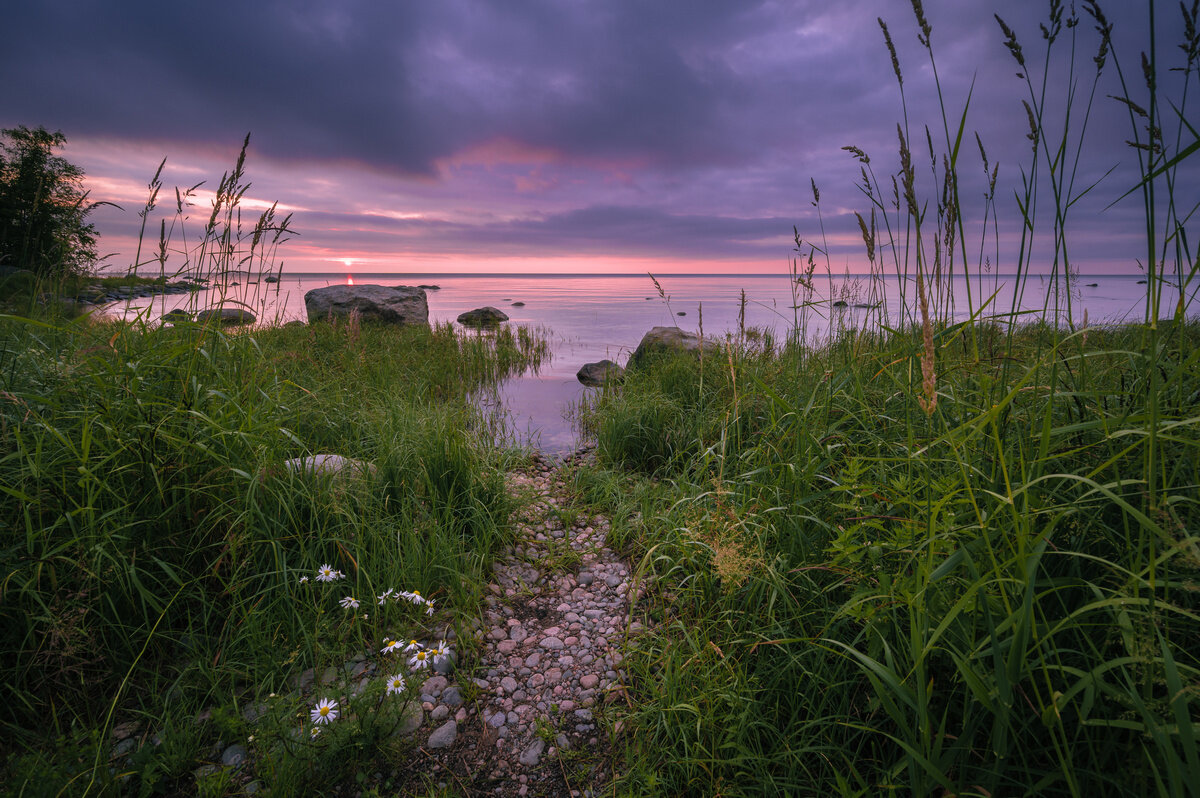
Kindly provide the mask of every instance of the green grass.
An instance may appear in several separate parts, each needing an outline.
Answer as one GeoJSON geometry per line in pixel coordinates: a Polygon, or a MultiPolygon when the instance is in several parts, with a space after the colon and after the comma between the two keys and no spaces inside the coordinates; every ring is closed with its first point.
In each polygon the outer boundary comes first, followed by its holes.
{"type": "MultiPolygon", "coordinates": [[[[818,347],[805,339],[807,317],[817,306],[809,280],[826,243],[807,244],[797,231],[795,328],[780,349],[738,330],[722,358],[677,358],[635,371],[579,414],[598,439],[600,465],[574,477],[581,496],[615,518],[614,534],[650,588],[650,601],[638,609],[653,630],[628,643],[632,701],[622,795],[1196,795],[1200,784],[1200,368],[1200,325],[1161,300],[1164,282],[1191,291],[1197,269],[1185,210],[1172,193],[1177,171],[1195,146],[1184,103],[1127,83],[1098,7],[1088,2],[1079,26],[1066,25],[1068,10],[1054,1],[1047,21],[1046,49],[1069,46],[1086,68],[1115,70],[1127,92],[1147,221],[1147,314],[1143,323],[1118,327],[1088,326],[1072,303],[1075,273],[1065,230],[1076,199],[1097,188],[1074,185],[1073,165],[1090,107],[1056,108],[1048,86],[1092,80],[1071,61],[1050,61],[1068,73],[1041,85],[1033,55],[1007,37],[1027,84],[1035,149],[1017,200],[1024,233],[1013,263],[992,260],[1000,251],[985,228],[968,242],[963,217],[989,219],[1002,208],[993,187],[978,209],[957,198],[966,112],[946,112],[941,153],[933,153],[935,196],[926,204],[902,122],[897,194],[880,190],[870,158],[856,147],[868,209],[860,216],[879,314],[861,329],[842,329],[818,347]],[[992,268],[1018,272],[1018,291],[1046,262],[1052,286],[1045,308],[1033,317],[987,306],[984,292],[952,297],[953,270],[982,276],[987,252],[992,268]],[[1090,64],[1083,59],[1084,33],[1099,25],[1103,49],[1090,64]],[[884,297],[882,276],[889,267],[902,278],[902,296],[884,297]],[[1044,260],[1033,260],[1033,241],[1053,243],[1044,260]],[[1145,133],[1169,119],[1177,136],[1145,133]],[[950,316],[952,302],[970,316],[964,323],[950,316]]],[[[1173,85],[1185,85],[1197,65],[1196,26],[1187,24],[1186,70],[1173,85]]],[[[919,33],[931,39],[921,5],[914,3],[919,33]]]]}
{"type": "MultiPolygon", "coordinates": [[[[325,324],[231,332],[197,326],[151,327],[139,322],[102,322],[0,318],[0,516],[3,520],[0,644],[7,653],[0,676],[11,785],[28,795],[112,790],[108,734],[117,723],[138,722],[143,746],[125,766],[137,790],[186,789],[213,736],[257,733],[239,717],[240,709],[289,690],[289,680],[310,666],[320,672],[364,650],[378,649],[385,634],[436,638],[463,613],[472,614],[493,553],[509,535],[501,458],[468,398],[471,390],[544,357],[545,342],[521,333],[459,337],[447,326],[423,329],[325,324]],[[336,453],[374,463],[374,477],[343,482],[307,477],[283,467],[284,460],[312,453],[336,453]],[[419,590],[440,609],[434,618],[376,606],[373,597],[389,588],[419,590]],[[347,574],[335,587],[298,582],[325,562],[347,574]],[[359,597],[371,618],[357,618],[336,605],[343,594],[359,597]],[[197,728],[196,714],[214,707],[234,720],[197,728]],[[143,745],[151,733],[167,739],[163,750],[143,745]]],[[[397,718],[377,711],[330,731],[315,748],[291,746],[284,760],[262,763],[259,779],[311,790],[389,760],[383,743],[397,718]]],[[[300,707],[280,706],[274,732],[257,732],[261,740],[287,740],[300,707]]]]}

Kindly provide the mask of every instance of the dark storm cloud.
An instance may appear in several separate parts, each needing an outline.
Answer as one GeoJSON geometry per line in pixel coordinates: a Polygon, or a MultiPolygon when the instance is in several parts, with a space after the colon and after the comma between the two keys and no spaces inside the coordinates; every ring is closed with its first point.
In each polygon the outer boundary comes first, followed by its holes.
{"type": "Polygon", "coordinates": [[[568,154],[688,162],[720,157],[739,143],[723,137],[722,116],[737,112],[752,77],[737,77],[713,56],[743,31],[754,6],[743,2],[705,3],[701,14],[690,4],[516,2],[500,4],[451,0],[437,3],[281,2],[187,4],[70,2],[25,4],[20,13],[22,33],[0,55],[5,74],[22,76],[6,102],[5,115],[94,135],[204,142],[235,139],[249,129],[262,152],[284,158],[347,159],[414,173],[429,173],[435,159],[499,136],[561,149],[568,154]]]}
{"type": "MultiPolygon", "coordinates": [[[[1032,65],[1039,62],[1047,3],[1031,0],[926,0],[942,95],[935,90],[934,65],[920,43],[910,4],[901,0],[542,0],[408,2],[285,0],[192,4],[63,0],[18,4],[0,52],[0,69],[11,78],[0,91],[0,125],[29,124],[63,129],[69,138],[140,143],[151,156],[225,152],[251,130],[251,171],[264,160],[276,169],[271,198],[308,208],[297,220],[313,240],[360,248],[370,239],[433,251],[488,250],[631,252],[666,256],[783,257],[794,221],[815,236],[809,179],[821,186],[825,225],[843,248],[858,232],[851,210],[870,207],[855,187],[859,166],[840,148],[851,143],[869,151],[885,195],[898,165],[896,123],[907,117],[924,196],[936,197],[923,126],[940,152],[956,132],[942,128],[942,102],[952,129],[971,91],[970,113],[959,169],[965,197],[981,197],[985,183],[973,133],[979,133],[992,163],[1002,163],[997,202],[1009,209],[1029,159],[1023,100],[1030,96],[991,13],[999,11],[1017,31],[1032,65]],[[301,176],[345,182],[345,191],[321,201],[295,188],[301,176]],[[876,16],[888,21],[904,74],[904,106],[876,16]],[[385,223],[354,213],[397,206],[426,216],[421,221],[385,223]]],[[[1091,114],[1089,140],[1102,155],[1080,161],[1076,189],[1092,184],[1110,170],[1103,200],[1077,205],[1090,243],[1094,215],[1135,180],[1128,114],[1104,95],[1120,93],[1110,61],[1091,114]]],[[[1139,92],[1137,52],[1147,41],[1142,4],[1108,2],[1126,74],[1139,92]]],[[[1090,59],[1097,42],[1091,19],[1080,11],[1079,38],[1078,104],[1091,89],[1090,59]]],[[[1160,15],[1160,36],[1174,43],[1181,27],[1174,8],[1160,15]]],[[[1063,97],[1068,87],[1051,81],[1049,91],[1063,97]]]]}

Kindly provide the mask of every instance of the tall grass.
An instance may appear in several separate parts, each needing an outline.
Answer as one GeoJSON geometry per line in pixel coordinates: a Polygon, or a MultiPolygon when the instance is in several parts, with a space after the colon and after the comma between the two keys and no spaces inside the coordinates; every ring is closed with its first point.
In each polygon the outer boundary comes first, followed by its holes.
{"type": "MultiPolygon", "coordinates": [[[[145,316],[117,320],[0,316],[0,550],[0,700],[7,709],[0,721],[6,787],[28,794],[195,791],[204,785],[192,772],[218,737],[253,733],[238,713],[272,694],[290,692],[301,671],[336,667],[398,632],[382,609],[356,619],[329,611],[301,580],[326,563],[346,574],[345,593],[368,600],[390,588],[418,589],[440,608],[406,632],[435,640],[453,630],[459,613],[473,610],[493,553],[509,534],[501,461],[468,398],[478,387],[535,364],[546,355],[546,341],[525,331],[459,337],[450,327],[392,328],[356,322],[227,330],[213,324],[156,325],[145,316]],[[332,452],[374,465],[362,478],[321,478],[284,465],[287,459],[332,452]],[[110,731],[119,723],[139,728],[138,756],[110,761],[110,731]],[[201,713],[215,714],[215,723],[196,725],[201,713]]],[[[299,754],[286,726],[261,743],[259,783],[280,791],[321,789],[394,755],[379,747],[379,728],[359,719],[354,732],[328,738],[319,768],[299,754]]],[[[239,167],[222,182],[209,224],[187,267],[238,265],[237,202],[244,191],[239,167]]]]}
{"type": "MultiPolygon", "coordinates": [[[[1044,54],[1035,58],[1002,20],[998,31],[1026,82],[1030,149],[1016,208],[1023,232],[1016,253],[1002,252],[996,239],[996,167],[976,143],[988,188],[981,208],[966,207],[958,191],[969,107],[949,112],[935,135],[900,125],[895,201],[879,189],[869,155],[854,147],[871,211],[858,216],[871,264],[889,262],[904,288],[894,309],[814,350],[792,335],[782,351],[743,348],[733,338],[722,374],[685,358],[631,377],[592,408],[586,421],[598,432],[602,467],[578,477],[578,488],[615,514],[618,534],[658,597],[645,607],[654,631],[629,642],[633,689],[627,787],[656,794],[1195,795],[1200,787],[1200,618],[1196,587],[1200,568],[1199,335],[1184,306],[1161,307],[1165,281],[1189,297],[1197,272],[1179,171],[1197,147],[1184,100],[1197,57],[1196,6],[1184,6],[1183,97],[1159,97],[1161,65],[1152,41],[1136,86],[1112,49],[1112,29],[1096,2],[1084,3],[1082,19],[1054,0],[1044,23],[1044,54]],[[1088,326],[1073,305],[1069,218],[1080,196],[1107,188],[1077,184],[1098,77],[1078,69],[1117,71],[1141,156],[1148,280],[1144,323],[1115,327],[1088,326]],[[1045,262],[1053,288],[1039,318],[995,309],[982,276],[988,267],[1018,271],[1018,296],[1043,267],[1033,241],[1051,243],[1045,262]],[[912,139],[928,146],[937,196],[924,202],[912,139]],[[1098,29],[1092,57],[1080,54],[1087,29],[1098,29]],[[1071,51],[1065,62],[1049,53],[1065,44],[1071,51]],[[1066,76],[1046,75],[1061,62],[1066,76]]],[[[936,82],[935,27],[914,0],[916,29],[936,82]]],[[[797,295],[821,245],[806,246],[797,231],[797,295]]],[[[903,93],[904,79],[888,26],[882,26],[903,93]]]]}

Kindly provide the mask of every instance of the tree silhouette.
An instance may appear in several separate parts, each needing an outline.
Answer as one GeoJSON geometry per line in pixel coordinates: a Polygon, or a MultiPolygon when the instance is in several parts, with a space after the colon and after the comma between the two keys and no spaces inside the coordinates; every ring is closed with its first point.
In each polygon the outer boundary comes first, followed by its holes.
{"type": "Polygon", "coordinates": [[[55,277],[86,273],[96,264],[96,231],[86,218],[95,205],[88,203],[83,184],[84,171],[53,152],[67,143],[62,131],[51,133],[42,127],[32,130],[24,126],[0,130],[0,266],[23,268],[43,277],[55,277]]]}

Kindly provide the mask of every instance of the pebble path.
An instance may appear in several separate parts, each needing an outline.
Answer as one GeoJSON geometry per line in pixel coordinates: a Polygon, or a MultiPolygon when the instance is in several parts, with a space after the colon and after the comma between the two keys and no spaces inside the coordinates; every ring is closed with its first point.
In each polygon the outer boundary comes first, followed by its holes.
{"type": "Polygon", "coordinates": [[[528,499],[514,522],[518,535],[513,545],[498,556],[481,617],[472,629],[478,644],[474,673],[456,672],[451,678],[472,683],[469,688],[436,676],[425,682],[423,707],[434,722],[425,749],[453,748],[456,755],[436,757],[471,794],[517,796],[597,796],[610,776],[610,743],[622,724],[606,720],[606,708],[626,703],[621,650],[629,628],[630,600],[638,598],[628,565],[606,544],[609,522],[604,517],[583,515],[571,509],[561,471],[537,459],[531,469],[508,474],[508,491],[528,499]],[[474,693],[474,702],[462,703],[463,691],[474,693]]]}
{"type": "MultiPolygon", "coordinates": [[[[514,543],[498,555],[480,616],[458,630],[475,638],[474,653],[469,655],[449,624],[441,635],[463,654],[462,663],[442,662],[419,686],[419,700],[408,705],[396,734],[415,743],[408,765],[391,774],[389,784],[405,795],[435,785],[468,796],[599,796],[610,779],[613,741],[622,732],[619,710],[628,705],[621,651],[628,635],[640,631],[641,623],[630,623],[630,607],[641,595],[628,566],[606,543],[611,523],[602,516],[584,514],[572,506],[565,475],[572,461],[593,456],[584,448],[556,465],[535,456],[527,468],[507,474],[507,488],[518,499],[514,543]]],[[[304,705],[331,695],[343,703],[391,667],[365,651],[338,668],[328,668],[319,679],[309,668],[292,685],[304,705]]],[[[207,762],[195,770],[196,779],[211,777],[224,768],[236,772],[246,794],[259,790],[250,753],[242,743],[217,742],[207,762]]],[[[114,728],[113,763],[133,753],[137,722],[114,728]]],[[[258,703],[242,712],[253,725],[269,707],[258,703]]],[[[361,796],[362,790],[346,784],[335,795],[361,796]]],[[[382,772],[368,774],[367,784],[381,783],[390,777],[382,772]]],[[[196,722],[208,722],[213,712],[207,709],[196,722]]]]}

